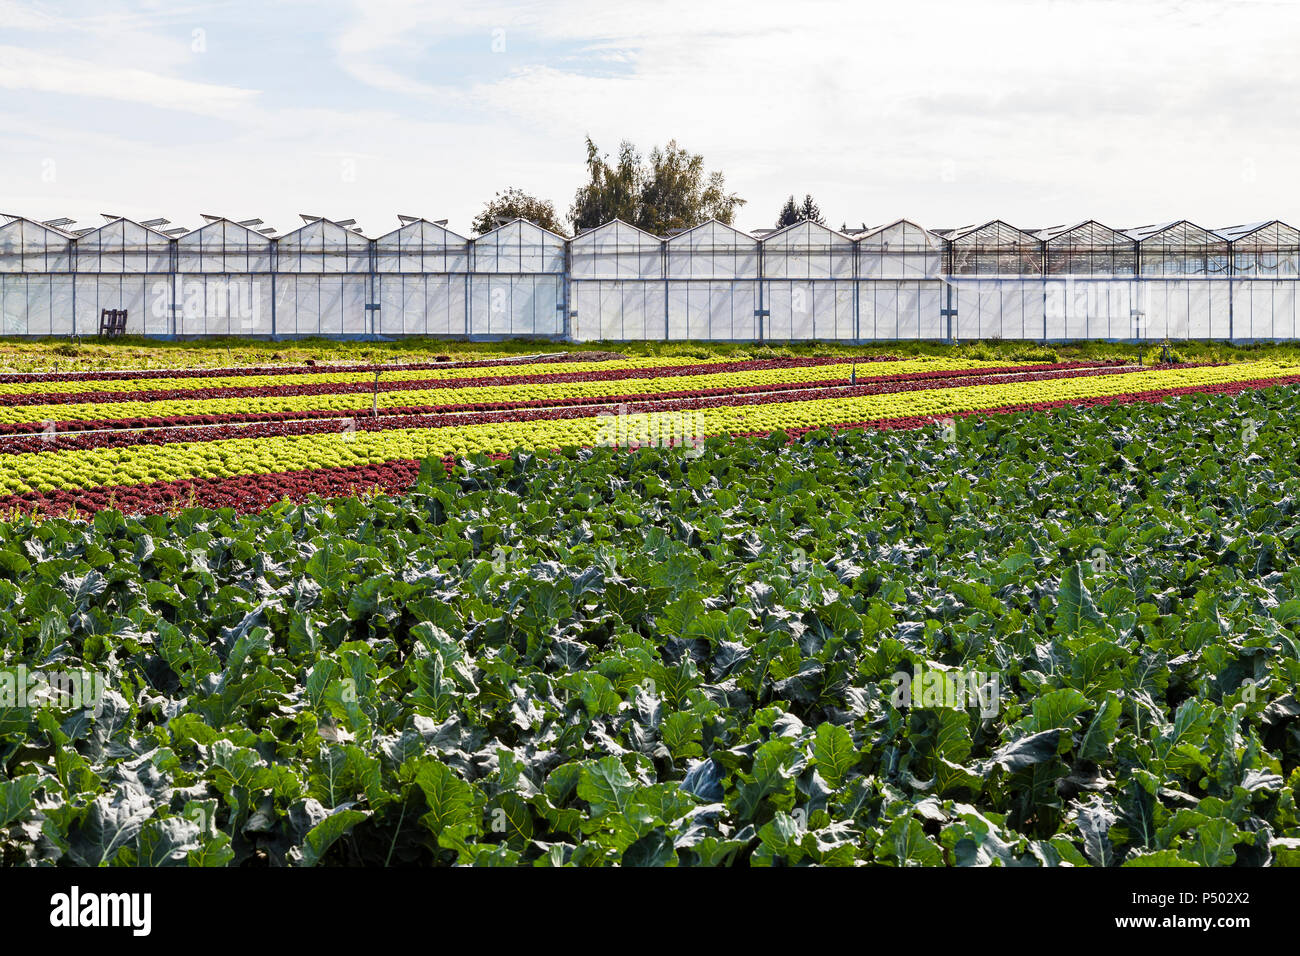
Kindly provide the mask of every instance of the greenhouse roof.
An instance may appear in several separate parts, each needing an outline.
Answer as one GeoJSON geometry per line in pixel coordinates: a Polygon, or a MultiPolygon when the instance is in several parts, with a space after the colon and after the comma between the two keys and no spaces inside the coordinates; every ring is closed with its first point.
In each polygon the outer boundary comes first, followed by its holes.
{"type": "Polygon", "coordinates": [[[194,230],[187,231],[185,235],[178,237],[178,243],[187,245],[197,242],[201,243],[204,235],[210,232],[225,231],[224,227],[230,227],[240,233],[245,233],[250,240],[254,240],[261,244],[271,244],[271,238],[258,231],[252,229],[242,223],[232,221],[223,217],[212,217],[204,216],[207,221],[204,225],[194,230]]]}
{"type": "Polygon", "coordinates": [[[765,242],[775,237],[783,235],[802,228],[806,228],[810,230],[819,230],[850,242],[854,241],[852,237],[822,224],[806,219],[781,228],[769,230],[754,230],[753,235],[758,236],[761,241],[765,242]]]}
{"type": "Polygon", "coordinates": [[[125,217],[117,217],[107,220],[102,226],[77,231],[76,236],[82,237],[110,230],[120,226],[124,230],[129,226],[143,230],[147,233],[162,240],[169,241],[173,238],[162,231],[125,217]]]}
{"type": "Polygon", "coordinates": [[[0,214],[0,227],[8,226],[17,223],[24,223],[45,231],[53,233],[65,238],[75,238],[74,234],[46,223],[40,222],[16,215],[10,214],[0,214]]]}
{"type": "Polygon", "coordinates": [[[303,217],[305,221],[303,226],[291,231],[280,237],[279,241],[291,244],[300,244],[317,236],[324,242],[327,237],[336,242],[342,240],[346,246],[353,247],[358,240],[369,241],[359,230],[349,228],[344,224],[352,220],[336,221],[321,217],[303,217]]]}
{"type": "Polygon", "coordinates": [[[1041,240],[1032,232],[1017,228],[1001,220],[994,220],[981,225],[961,227],[948,231],[946,238],[955,243],[990,245],[1035,245],[1041,240]]]}
{"type": "Polygon", "coordinates": [[[622,230],[630,230],[636,235],[650,239],[657,243],[664,242],[663,238],[618,218],[616,218],[605,223],[582,231],[573,237],[573,241],[585,240],[598,234],[610,231],[617,233],[622,230]]]}
{"type": "Polygon", "coordinates": [[[1074,224],[1054,226],[1037,231],[1036,236],[1049,243],[1070,237],[1083,240],[1092,244],[1127,244],[1133,241],[1131,236],[1124,231],[1093,220],[1085,220],[1074,224]]]}
{"type": "Polygon", "coordinates": [[[856,234],[854,238],[859,241],[868,241],[879,238],[886,232],[900,228],[914,230],[925,237],[927,244],[933,247],[941,247],[944,239],[933,231],[929,230],[913,221],[905,218],[885,224],[872,227],[856,234]]]}
{"type": "MultiPolygon", "coordinates": [[[[1218,243],[1276,236],[1281,243],[1300,242],[1300,228],[1275,219],[1208,229],[1184,219],[1119,229],[1091,219],[1039,229],[1020,228],[999,220],[950,228],[927,228],[906,217],[884,224],[852,229],[846,233],[807,219],[781,228],[759,228],[747,231],[712,218],[692,227],[673,230],[665,236],[656,235],[618,218],[579,233],[573,239],[621,228],[660,242],[672,242],[713,225],[747,241],[763,242],[801,228],[851,242],[863,240],[900,226],[916,229],[930,236],[965,245],[1022,245],[1078,239],[1098,244],[1122,244],[1127,241],[1144,242],[1161,236],[1165,242],[1218,243]]],[[[322,216],[300,214],[303,225],[282,235],[258,218],[235,220],[212,213],[200,213],[204,224],[194,229],[173,225],[165,216],[140,221],[103,212],[104,224],[76,229],[76,220],[67,216],[41,221],[14,213],[0,213],[0,227],[20,221],[69,239],[81,238],[123,224],[138,228],[159,239],[172,240],[191,236],[221,222],[248,230],[265,239],[298,241],[313,228],[364,239],[392,237],[405,229],[437,228],[454,241],[476,241],[447,228],[446,221],[401,214],[398,227],[371,238],[351,219],[335,220],[322,216]]],[[[526,228],[566,243],[570,238],[518,216],[475,238],[479,239],[512,228],[526,228]]]]}
{"type": "Polygon", "coordinates": [[[674,243],[695,232],[711,226],[719,227],[744,240],[748,243],[755,243],[760,240],[756,236],[714,218],[711,218],[693,227],[674,231],[664,240],[669,243],[674,243]]]}
{"type": "Polygon", "coordinates": [[[476,241],[484,237],[516,227],[529,229],[544,233],[563,242],[569,241],[566,237],[539,225],[523,217],[517,217],[501,224],[475,238],[476,241]]]}
{"type": "Polygon", "coordinates": [[[438,221],[432,221],[419,217],[399,216],[400,226],[376,238],[380,242],[405,233],[419,231],[423,232],[426,227],[437,231],[459,243],[469,243],[469,239],[446,227],[446,220],[438,221]]]}
{"type": "Polygon", "coordinates": [[[1252,236],[1257,238],[1274,237],[1279,241],[1289,241],[1293,242],[1300,238],[1300,230],[1279,220],[1266,221],[1225,227],[1217,229],[1216,233],[1234,242],[1252,236]]]}
{"type": "Polygon", "coordinates": [[[1126,234],[1140,242],[1144,242],[1155,237],[1168,234],[1167,238],[1185,241],[1191,239],[1195,241],[1222,241],[1224,236],[1186,220],[1140,226],[1125,230],[1126,234]]]}

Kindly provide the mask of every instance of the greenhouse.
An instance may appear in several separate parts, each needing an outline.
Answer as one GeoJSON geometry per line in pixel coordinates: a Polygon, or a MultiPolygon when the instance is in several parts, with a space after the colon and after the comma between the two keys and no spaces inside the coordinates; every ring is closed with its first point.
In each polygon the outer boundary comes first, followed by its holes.
{"type": "MultiPolygon", "coordinates": [[[[175,276],[171,239],[164,234],[139,224],[119,219],[77,237],[72,247],[75,276],[72,285],[72,327],[91,328],[97,326],[101,308],[124,308],[140,315],[139,325],[145,333],[167,333],[170,329],[175,296],[175,276]]],[[[51,321],[62,320],[63,316],[51,311],[51,321]]]]}
{"type": "Polygon", "coordinates": [[[210,214],[192,232],[161,219],[138,222],[106,214],[100,226],[77,229],[71,219],[38,220],[0,215],[0,319],[3,335],[95,335],[104,310],[126,310],[128,333],[155,335],[422,335],[496,338],[522,336],[575,340],[821,340],[834,341],[986,339],[1288,339],[1296,335],[1296,286],[1300,279],[1300,230],[1277,220],[1211,229],[1184,220],[1125,229],[1093,221],[1030,230],[1000,220],[954,229],[928,229],[907,219],[846,234],[811,221],[750,233],[713,220],[661,237],[616,220],[567,238],[519,218],[471,239],[448,229],[446,222],[401,215],[396,228],[371,238],[351,221],[304,215],[302,226],[281,236],[257,219],[237,221],[210,214]]]}
{"type": "Polygon", "coordinates": [[[409,219],[405,224],[375,241],[375,260],[379,329],[389,334],[426,335],[467,335],[470,328],[468,310],[470,241],[439,224],[423,219],[409,219]]]}
{"type": "Polygon", "coordinates": [[[0,321],[5,334],[69,335],[73,332],[73,304],[72,237],[55,229],[22,219],[14,218],[0,224],[0,321]]]}
{"type": "Polygon", "coordinates": [[[1141,227],[1128,230],[1128,234],[1137,242],[1139,271],[1143,276],[1227,275],[1229,262],[1227,241],[1209,230],[1185,221],[1141,227]]]}
{"type": "Polygon", "coordinates": [[[1127,233],[1093,220],[1041,230],[1036,234],[1044,243],[1045,284],[1043,316],[1046,339],[1099,338],[1137,338],[1140,324],[1135,317],[1137,289],[1137,243],[1127,233]]]}
{"type": "Polygon", "coordinates": [[[1034,234],[1017,228],[1000,221],[994,221],[980,226],[970,226],[943,232],[950,246],[951,274],[964,276],[969,275],[1009,276],[1042,275],[1043,242],[1034,234]]]}
{"type": "Polygon", "coordinates": [[[1030,232],[996,220],[979,226],[970,226],[942,232],[948,242],[950,277],[956,287],[960,334],[967,338],[1048,338],[1050,330],[1046,317],[1045,285],[1043,281],[1043,241],[1030,232]]]}
{"type": "Polygon", "coordinates": [[[1217,231],[1231,244],[1233,252],[1232,267],[1234,275],[1285,278],[1294,278],[1300,275],[1300,230],[1275,220],[1271,222],[1229,227],[1217,231]]]}
{"type": "MultiPolygon", "coordinates": [[[[177,238],[175,294],[178,304],[176,329],[179,334],[270,334],[272,306],[270,275],[272,267],[273,243],[269,238],[245,226],[220,218],[214,218],[202,227],[177,238]]],[[[157,311],[157,319],[167,318],[172,303],[163,301],[157,311]]]]}
{"type": "Polygon", "coordinates": [[[759,337],[781,340],[851,340],[858,337],[854,312],[855,243],[851,238],[817,223],[804,221],[765,236],[760,247],[761,268],[765,280],[760,287],[759,337]]]}
{"type": "Polygon", "coordinates": [[[1126,276],[1136,275],[1136,246],[1132,238],[1123,232],[1094,221],[1046,229],[1037,233],[1045,246],[1045,270],[1048,275],[1126,276]]]}
{"type": "MultiPolygon", "coordinates": [[[[565,331],[565,304],[567,249],[565,238],[521,219],[500,226],[474,240],[471,247],[465,334],[496,336],[562,336],[565,331]]],[[[374,331],[384,331],[387,327],[381,318],[374,331]]]]}
{"type": "Polygon", "coordinates": [[[753,340],[759,338],[760,264],[760,244],[757,238],[715,220],[709,221],[668,238],[665,243],[668,337],[674,339],[708,339],[753,340]]]}
{"type": "Polygon", "coordinates": [[[1250,337],[1268,339],[1293,338],[1299,328],[1296,317],[1296,281],[1300,274],[1300,230],[1279,221],[1228,227],[1215,231],[1228,241],[1232,250],[1231,271],[1234,278],[1230,283],[1233,293],[1233,319],[1238,327],[1253,330],[1250,337]]]}
{"type": "Polygon", "coordinates": [[[857,254],[858,335],[871,339],[941,339],[947,336],[947,324],[943,315],[946,290],[943,280],[948,252],[942,238],[907,220],[869,230],[857,237],[857,254]]]}
{"type": "Polygon", "coordinates": [[[577,235],[569,244],[570,268],[575,336],[582,339],[643,339],[668,337],[666,295],[664,280],[663,240],[619,220],[615,220],[577,235]]]}

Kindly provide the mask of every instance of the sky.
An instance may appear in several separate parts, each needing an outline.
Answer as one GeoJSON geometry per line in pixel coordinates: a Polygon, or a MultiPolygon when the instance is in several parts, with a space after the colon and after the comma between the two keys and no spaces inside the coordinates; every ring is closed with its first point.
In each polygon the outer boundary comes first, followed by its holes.
{"type": "Polygon", "coordinates": [[[368,236],[390,232],[400,214],[445,220],[461,234],[493,193],[514,186],[552,201],[563,216],[584,177],[585,136],[611,155],[626,138],[644,152],[673,138],[725,174],[728,186],[747,200],[735,219],[742,229],[772,227],[786,195],[812,193],[832,227],[882,224],[906,217],[935,229],[1002,219],[1026,229],[1095,218],[1119,228],[1185,218],[1210,227],[1278,218],[1300,224],[1300,55],[1300,0],[908,0],[900,3],[743,0],[409,2],[405,0],[61,2],[0,1],[0,211],[39,220],[72,217],[80,228],[102,224],[105,213],[196,228],[204,212],[238,220],[257,217],[285,233],[303,224],[299,214],[356,220],[368,236]]]}

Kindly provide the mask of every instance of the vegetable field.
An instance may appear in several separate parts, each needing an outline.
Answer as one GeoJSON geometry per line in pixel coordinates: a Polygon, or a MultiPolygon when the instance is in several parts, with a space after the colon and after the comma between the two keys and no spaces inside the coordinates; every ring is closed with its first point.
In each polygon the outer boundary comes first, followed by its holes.
{"type": "Polygon", "coordinates": [[[0,382],[0,838],[4,863],[98,865],[550,865],[1300,866],[1300,638],[1300,448],[1296,400],[1300,366],[1277,362],[1179,366],[797,357],[769,360],[646,359],[231,371],[10,375],[0,382]]]}
{"type": "Polygon", "coordinates": [[[1271,361],[1153,368],[1109,363],[1009,363],[933,357],[905,360],[802,357],[770,360],[712,361],[676,358],[576,361],[432,363],[323,370],[309,365],[275,369],[62,373],[0,376],[0,509],[85,514],[111,506],[133,513],[167,511],[190,505],[254,509],[282,499],[408,489],[423,459],[508,454],[514,450],[594,446],[693,446],[712,435],[766,434],[779,429],[795,437],[815,428],[909,427],[959,415],[1162,398],[1188,392],[1225,392],[1300,381],[1300,364],[1271,361]]]}

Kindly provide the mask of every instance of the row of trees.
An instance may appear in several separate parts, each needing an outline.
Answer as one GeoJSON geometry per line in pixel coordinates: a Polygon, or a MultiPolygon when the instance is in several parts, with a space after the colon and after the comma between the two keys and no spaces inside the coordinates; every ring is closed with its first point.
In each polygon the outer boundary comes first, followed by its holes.
{"type": "MultiPolygon", "coordinates": [[[[723,172],[706,172],[703,156],[689,152],[672,139],[664,148],[654,147],[646,158],[628,140],[621,143],[617,157],[612,161],[587,137],[587,181],[576,193],[566,218],[574,233],[618,219],[658,236],[694,227],[712,218],[730,225],[745,200],[727,189],[723,172]]],[[[471,224],[476,234],[482,234],[512,219],[523,218],[556,233],[567,234],[553,203],[510,187],[491,199],[471,224]]],[[[792,193],[782,209],[776,224],[779,229],[805,219],[824,225],[822,213],[810,194],[798,205],[792,193]]]]}
{"type": "Polygon", "coordinates": [[[692,154],[672,140],[664,148],[654,147],[646,161],[627,140],[620,145],[617,162],[611,165],[588,136],[586,143],[588,182],[577,191],[568,217],[577,232],[618,218],[651,233],[664,234],[693,226],[712,218],[730,225],[737,209],[746,202],[737,194],[727,192],[724,174],[716,170],[706,174],[702,154],[692,154]]]}
{"type": "Polygon", "coordinates": [[[802,221],[809,221],[819,224],[826,224],[819,207],[814,200],[811,194],[806,194],[802,204],[797,206],[793,193],[791,194],[782,209],[776,223],[777,228],[784,228],[802,221]]]}

